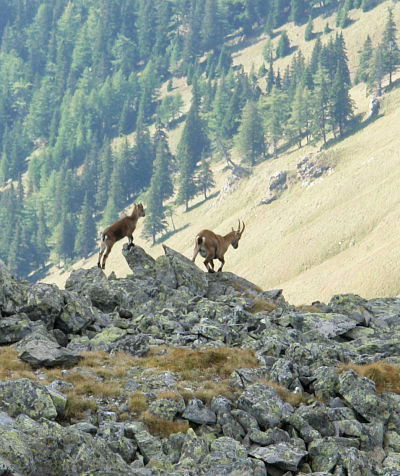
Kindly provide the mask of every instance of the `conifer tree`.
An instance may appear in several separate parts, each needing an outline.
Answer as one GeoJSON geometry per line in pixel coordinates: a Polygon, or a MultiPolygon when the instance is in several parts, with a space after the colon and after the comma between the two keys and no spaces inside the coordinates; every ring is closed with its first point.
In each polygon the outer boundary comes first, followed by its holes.
{"type": "Polygon", "coordinates": [[[205,201],[207,198],[207,191],[214,187],[215,185],[213,174],[211,169],[209,163],[205,157],[203,156],[201,160],[200,166],[197,173],[196,182],[196,186],[199,192],[203,193],[205,201]]]}
{"type": "Polygon", "coordinates": [[[382,49],[382,45],[378,45],[374,50],[371,62],[371,68],[369,74],[367,85],[367,89],[374,92],[379,96],[381,95],[382,87],[382,82],[384,75],[383,54],[382,49]]]}
{"type": "Polygon", "coordinates": [[[312,97],[313,120],[312,125],[312,135],[315,140],[321,138],[326,145],[326,129],[329,117],[328,115],[329,107],[329,94],[326,79],[327,73],[323,70],[322,66],[320,66],[315,76],[314,81],[315,86],[312,97]]]}
{"type": "Polygon", "coordinates": [[[222,23],[220,19],[219,2],[215,2],[215,0],[205,0],[204,11],[201,28],[202,48],[203,46],[204,51],[210,50],[214,50],[218,48],[224,35],[222,23]]]}
{"type": "Polygon", "coordinates": [[[283,130],[288,118],[288,113],[287,108],[288,102],[286,94],[282,92],[276,87],[273,87],[270,98],[266,99],[269,106],[266,122],[267,134],[272,146],[273,156],[275,158],[277,157],[278,147],[278,142],[282,136],[283,130]]]}
{"type": "Polygon", "coordinates": [[[278,58],[282,58],[286,56],[290,53],[290,44],[289,39],[286,32],[284,30],[281,34],[280,39],[279,39],[276,51],[276,57],[278,58]]]}
{"type": "Polygon", "coordinates": [[[345,74],[343,74],[341,62],[339,63],[336,71],[334,80],[330,91],[329,114],[333,130],[338,127],[339,131],[339,136],[343,135],[346,123],[353,115],[353,102],[350,97],[349,91],[349,87],[346,81],[345,74]]]}
{"type": "Polygon", "coordinates": [[[74,248],[74,253],[79,257],[87,257],[92,251],[95,245],[96,229],[95,223],[93,218],[93,214],[88,197],[88,193],[86,192],[82,207],[81,208],[77,226],[77,232],[75,237],[74,248]]]}
{"type": "Polygon", "coordinates": [[[197,164],[201,159],[203,153],[208,149],[209,145],[203,122],[199,115],[198,108],[198,96],[196,83],[193,84],[193,93],[192,102],[178,147],[178,165],[179,169],[178,194],[178,203],[184,203],[187,211],[189,200],[196,195],[196,189],[194,181],[194,172],[197,164]]]}
{"type": "Polygon", "coordinates": [[[387,20],[382,40],[382,52],[383,70],[385,74],[389,74],[389,85],[393,84],[392,83],[392,76],[398,67],[400,63],[400,52],[396,40],[396,28],[395,24],[393,20],[393,14],[391,9],[389,7],[388,12],[387,20]]]}
{"type": "Polygon", "coordinates": [[[49,255],[49,248],[47,244],[48,230],[46,224],[46,218],[44,208],[42,203],[39,203],[38,208],[36,213],[37,219],[37,228],[35,238],[35,251],[38,263],[43,267],[49,255]]]}
{"type": "Polygon", "coordinates": [[[290,20],[294,22],[297,26],[303,24],[306,18],[305,13],[307,9],[306,6],[306,1],[304,0],[291,0],[290,5],[290,20]]]}
{"type": "Polygon", "coordinates": [[[371,63],[373,52],[371,37],[368,34],[364,44],[359,56],[359,63],[357,71],[354,79],[354,83],[357,84],[360,82],[368,82],[371,69],[371,63]]]}
{"type": "Polygon", "coordinates": [[[305,41],[309,41],[312,39],[313,35],[313,22],[312,17],[313,16],[309,15],[307,25],[306,25],[304,37],[305,41]]]}
{"type": "Polygon", "coordinates": [[[297,142],[299,149],[302,145],[302,139],[303,135],[307,135],[308,131],[308,118],[310,113],[307,101],[308,90],[304,86],[303,84],[299,83],[296,88],[296,89],[293,101],[291,104],[291,109],[289,123],[289,131],[294,140],[297,142]]]}
{"type": "Polygon", "coordinates": [[[250,163],[251,166],[254,166],[259,158],[263,157],[265,150],[264,137],[264,133],[261,119],[256,102],[252,100],[248,100],[243,110],[241,122],[236,140],[237,147],[242,157],[242,162],[250,163]]]}

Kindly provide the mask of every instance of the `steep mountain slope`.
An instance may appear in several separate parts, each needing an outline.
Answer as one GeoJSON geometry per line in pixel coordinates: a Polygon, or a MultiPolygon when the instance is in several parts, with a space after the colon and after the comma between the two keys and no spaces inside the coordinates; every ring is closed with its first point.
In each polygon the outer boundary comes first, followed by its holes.
{"type": "MultiPolygon", "coordinates": [[[[188,213],[179,208],[173,218],[177,232],[169,237],[166,243],[191,258],[195,233],[206,227],[221,233],[228,232],[240,219],[245,221],[246,229],[238,249],[227,251],[225,270],[234,272],[265,288],[283,287],[286,298],[296,304],[318,300],[328,300],[333,294],[341,292],[355,292],[367,297],[396,295],[400,293],[400,167],[398,130],[400,93],[395,84],[391,91],[385,93],[379,117],[356,133],[326,149],[321,157],[332,166],[331,171],[305,187],[296,178],[297,163],[308,154],[317,152],[317,147],[305,147],[299,150],[289,150],[277,160],[270,160],[258,165],[249,178],[242,179],[236,189],[229,194],[221,193],[229,173],[222,163],[215,163],[216,187],[214,197],[207,201],[194,202],[188,213]],[[279,170],[288,171],[289,187],[277,200],[268,205],[256,206],[268,193],[269,177],[279,170]]],[[[349,58],[350,70],[354,75],[357,65],[357,54],[368,32],[374,42],[379,41],[384,27],[384,20],[390,2],[385,2],[370,12],[351,11],[351,18],[356,20],[343,31],[349,58]]],[[[234,61],[249,70],[252,64],[258,67],[262,60],[261,52],[266,38],[260,37],[251,45],[237,52],[234,61]]],[[[119,277],[128,274],[129,270],[121,253],[122,241],[114,247],[107,264],[107,273],[114,271],[119,277]]],[[[289,35],[292,45],[298,45],[306,56],[311,52],[313,41],[304,45],[304,26],[290,28],[289,35]]],[[[357,114],[365,114],[368,104],[364,86],[356,86],[352,91],[357,114]]],[[[135,233],[135,241],[144,247],[155,257],[161,254],[161,244],[154,247],[140,237],[141,223],[135,233]]],[[[70,274],[55,270],[44,280],[62,285],[70,274]]],[[[334,16],[317,19],[314,24],[314,32],[321,32],[326,22],[334,29],[334,16]]],[[[95,267],[97,255],[78,263],[74,267],[95,267]]],[[[400,25],[400,4],[393,4],[393,14],[396,25],[400,25]]],[[[176,144],[176,130],[172,136],[171,148],[176,144]]],[[[281,60],[280,67],[284,68],[290,58],[281,60]]]]}

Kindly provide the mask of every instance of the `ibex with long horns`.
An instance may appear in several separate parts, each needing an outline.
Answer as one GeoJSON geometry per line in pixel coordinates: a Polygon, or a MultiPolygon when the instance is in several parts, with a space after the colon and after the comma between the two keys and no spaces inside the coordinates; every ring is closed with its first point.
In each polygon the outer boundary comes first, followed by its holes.
{"type": "Polygon", "coordinates": [[[128,248],[134,246],[132,234],[136,227],[138,219],[145,216],[144,208],[142,203],[135,204],[131,215],[122,218],[106,228],[102,233],[100,249],[98,260],[98,267],[105,268],[105,263],[107,258],[110,253],[112,248],[116,242],[125,237],[128,237],[128,248]],[[101,258],[104,252],[102,266],[101,263],[101,258]]]}
{"type": "Polygon", "coordinates": [[[245,222],[241,228],[240,219],[237,231],[232,228],[232,231],[224,236],[219,235],[209,230],[203,230],[199,232],[195,239],[195,243],[194,254],[192,260],[194,262],[198,253],[204,258],[205,258],[204,263],[209,273],[214,273],[214,265],[213,260],[218,259],[221,263],[221,265],[217,272],[221,272],[225,262],[224,256],[230,244],[235,249],[237,249],[239,241],[245,228],[245,222]]]}

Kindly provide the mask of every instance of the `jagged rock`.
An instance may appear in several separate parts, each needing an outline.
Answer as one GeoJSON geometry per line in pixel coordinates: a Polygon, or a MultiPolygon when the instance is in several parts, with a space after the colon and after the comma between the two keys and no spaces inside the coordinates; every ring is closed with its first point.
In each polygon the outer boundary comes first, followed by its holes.
{"type": "Polygon", "coordinates": [[[254,457],[262,460],[269,465],[276,466],[282,470],[297,471],[302,460],[309,452],[300,449],[289,443],[283,442],[263,447],[250,447],[249,454],[254,457]]]}
{"type": "Polygon", "coordinates": [[[298,162],[297,167],[297,174],[299,179],[302,183],[303,188],[308,185],[313,181],[321,176],[326,172],[330,170],[330,166],[326,163],[324,155],[320,154],[315,155],[309,154],[302,159],[298,162]]]}
{"type": "Polygon", "coordinates": [[[283,402],[274,388],[266,384],[260,383],[256,383],[246,388],[246,389],[239,398],[237,402],[237,407],[247,412],[251,415],[254,416],[261,428],[270,428],[278,425],[282,416],[289,413],[293,412],[293,408],[288,404],[283,402]]]}
{"type": "Polygon", "coordinates": [[[89,298],[93,305],[105,312],[113,311],[115,307],[121,304],[121,296],[112,289],[104,272],[99,267],[94,267],[89,269],[82,269],[73,270],[66,282],[65,287],[66,291],[74,291],[80,295],[86,296],[89,298]]]}
{"type": "Polygon", "coordinates": [[[181,432],[172,434],[167,438],[162,441],[162,445],[163,451],[169,458],[172,464],[178,463],[181,453],[182,449],[185,439],[185,434],[181,432]]]}
{"type": "Polygon", "coordinates": [[[354,320],[359,324],[364,324],[368,325],[372,316],[371,312],[368,309],[368,302],[364,299],[357,295],[353,294],[340,294],[332,296],[328,304],[329,308],[331,308],[333,312],[345,315],[354,320]]]}
{"type": "Polygon", "coordinates": [[[222,432],[224,436],[232,438],[239,441],[245,436],[245,432],[242,426],[240,425],[229,411],[224,412],[220,411],[217,415],[217,424],[221,426],[222,432]]]}
{"type": "Polygon", "coordinates": [[[16,343],[26,336],[32,332],[36,325],[36,324],[31,321],[26,314],[22,313],[20,314],[16,314],[9,317],[4,317],[0,319],[0,345],[16,343]]]}
{"type": "MultiPolygon", "coordinates": [[[[146,355],[151,347],[167,345],[199,349],[230,344],[255,351],[260,368],[235,368],[230,377],[231,393],[229,398],[217,394],[208,404],[193,397],[186,406],[179,392],[197,392],[203,383],[186,381],[179,370],[155,372],[138,364],[129,369],[130,378],[121,386],[121,394],[115,398],[90,397],[96,400],[97,410],[87,410],[79,421],[75,417],[68,425],[67,396],[73,384],[57,379],[46,387],[28,380],[0,381],[0,408],[16,419],[0,412],[0,473],[33,476],[73,474],[116,474],[189,476],[202,475],[258,476],[292,474],[384,476],[393,475],[399,466],[400,442],[400,397],[392,392],[377,393],[373,382],[348,370],[338,370],[340,362],[370,363],[383,358],[394,366],[400,364],[400,298],[366,299],[350,294],[334,296],[328,304],[316,303],[299,311],[285,301],[281,290],[261,291],[257,286],[229,272],[209,274],[198,268],[185,257],[166,247],[165,254],[154,261],[139,247],[123,251],[133,268],[133,275],[122,279],[108,277],[98,268],[73,271],[64,292],[50,285],[36,285],[16,282],[0,262],[0,344],[11,344],[18,349],[46,347],[45,355],[33,365],[46,365],[50,348],[67,351],[102,350],[112,353],[122,351],[138,356],[146,355]],[[151,434],[144,423],[132,419],[138,415],[130,411],[129,394],[139,391],[145,396],[148,412],[172,427],[184,417],[190,430],[161,439],[151,434]],[[294,408],[283,400],[267,380],[273,380],[304,395],[303,403],[294,408]],[[311,397],[314,393],[325,402],[313,402],[311,397]],[[63,427],[53,420],[62,418],[63,427]]],[[[103,383],[102,372],[76,367],[62,370],[63,378],[73,382],[74,372],[103,383]]],[[[37,379],[44,378],[44,370],[36,370],[37,379]]],[[[161,358],[165,350],[161,348],[156,355],[161,358]]]]}
{"type": "Polygon", "coordinates": [[[250,441],[258,445],[263,446],[267,446],[283,442],[290,443],[290,438],[289,434],[285,431],[278,428],[273,428],[267,430],[264,432],[257,429],[253,429],[249,431],[249,437],[250,441]]]}
{"type": "Polygon", "coordinates": [[[325,471],[329,472],[334,469],[337,464],[340,460],[340,456],[343,451],[349,448],[359,448],[359,440],[357,439],[336,437],[328,437],[313,440],[308,447],[308,451],[311,458],[311,466],[314,471],[325,471]]]}
{"type": "Polygon", "coordinates": [[[148,411],[162,419],[167,420],[172,420],[179,413],[184,412],[185,408],[185,403],[181,395],[177,395],[177,399],[167,398],[161,398],[156,400],[149,405],[148,411]]]}
{"type": "Polygon", "coordinates": [[[202,469],[207,476],[231,475],[235,474],[248,475],[254,475],[254,464],[252,459],[248,457],[246,448],[230,437],[221,437],[210,443],[210,452],[205,457],[201,465],[202,469]]]}
{"type": "Polygon", "coordinates": [[[56,342],[44,337],[36,337],[20,341],[18,347],[22,352],[17,356],[23,361],[35,368],[40,367],[57,367],[61,366],[65,367],[69,367],[76,364],[82,358],[80,354],[76,353],[61,346],[56,342]]]}
{"type": "Polygon", "coordinates": [[[287,176],[287,172],[284,170],[280,170],[282,171],[278,171],[269,177],[269,190],[271,190],[279,188],[285,188],[287,176]]]}
{"type": "Polygon", "coordinates": [[[122,249],[122,253],[126,260],[129,266],[133,273],[133,277],[136,279],[144,279],[155,278],[156,274],[155,265],[155,260],[149,255],[139,246],[136,245],[130,248],[125,244],[122,249]]]}
{"type": "Polygon", "coordinates": [[[302,418],[313,428],[319,432],[322,437],[334,436],[336,432],[334,425],[331,423],[327,409],[324,404],[320,402],[316,402],[308,406],[301,405],[295,413],[302,418]]]}
{"type": "Polygon", "coordinates": [[[189,428],[186,434],[184,442],[182,447],[181,456],[177,465],[177,469],[183,468],[187,468],[191,469],[201,462],[205,458],[209,451],[208,445],[204,439],[196,435],[193,429],[189,428]]]}
{"type": "Polygon", "coordinates": [[[7,412],[12,417],[16,417],[17,415],[24,414],[34,419],[45,418],[50,420],[56,418],[57,414],[57,410],[49,391],[42,385],[27,378],[10,381],[0,381],[0,409],[7,412]]]}
{"type": "Polygon", "coordinates": [[[313,377],[312,387],[314,391],[316,396],[321,398],[325,400],[336,395],[339,382],[339,378],[336,367],[322,366],[314,370],[312,375],[313,377]]]}
{"type": "Polygon", "coordinates": [[[19,307],[19,311],[27,314],[32,321],[37,321],[39,320],[44,323],[47,329],[53,329],[55,321],[60,314],[64,303],[63,293],[54,284],[38,283],[30,286],[27,291],[25,304],[19,307]]]}
{"type": "Polygon", "coordinates": [[[3,316],[9,316],[20,312],[20,308],[26,301],[27,287],[14,280],[12,275],[2,260],[0,260],[0,311],[3,316]]]}
{"type": "Polygon", "coordinates": [[[199,424],[211,424],[216,423],[217,418],[215,413],[205,406],[203,402],[194,397],[189,400],[185,409],[183,413],[182,412],[182,417],[192,422],[199,424]]]}
{"type": "Polygon", "coordinates": [[[178,288],[183,287],[187,288],[190,294],[200,296],[204,296],[207,294],[208,286],[207,275],[203,272],[190,260],[184,256],[163,244],[165,254],[169,260],[170,264],[174,271],[178,288]]]}
{"type": "Polygon", "coordinates": [[[357,322],[342,314],[330,313],[303,313],[297,312],[288,316],[291,324],[294,328],[303,332],[303,333],[316,330],[322,334],[325,337],[329,339],[344,334],[348,331],[356,327],[357,322]]]}
{"type": "Polygon", "coordinates": [[[367,118],[367,120],[372,118],[378,114],[380,106],[380,102],[377,96],[375,95],[373,95],[369,103],[369,108],[367,118]]]}
{"type": "Polygon", "coordinates": [[[139,449],[144,459],[145,463],[149,461],[151,458],[156,457],[162,454],[162,448],[161,441],[157,438],[153,436],[149,433],[147,428],[145,424],[141,422],[134,422],[129,424],[125,425],[125,434],[128,438],[132,438],[136,442],[139,449]]]}
{"type": "Polygon", "coordinates": [[[339,392],[346,401],[354,410],[365,418],[369,422],[377,420],[387,421],[390,415],[388,405],[380,396],[376,395],[375,384],[370,380],[364,377],[361,377],[352,370],[345,370],[339,377],[339,392]]]}
{"type": "Polygon", "coordinates": [[[125,431],[124,424],[115,422],[105,422],[98,427],[97,436],[105,440],[113,453],[117,453],[123,458],[125,462],[129,463],[133,462],[137,448],[137,445],[134,440],[130,439],[125,436],[125,431]]]}
{"type": "Polygon", "coordinates": [[[60,315],[56,318],[55,326],[66,334],[76,334],[81,332],[95,321],[95,314],[92,308],[91,301],[85,296],[79,296],[76,292],[70,291],[64,291],[64,302],[60,315]]]}

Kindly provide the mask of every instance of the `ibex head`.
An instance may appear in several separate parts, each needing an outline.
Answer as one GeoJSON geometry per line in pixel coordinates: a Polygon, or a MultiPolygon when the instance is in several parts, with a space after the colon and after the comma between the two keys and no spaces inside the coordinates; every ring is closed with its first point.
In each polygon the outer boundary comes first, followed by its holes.
{"type": "Polygon", "coordinates": [[[140,203],[137,205],[138,213],[138,217],[145,217],[145,212],[144,207],[142,203],[140,203]]]}
{"type": "Polygon", "coordinates": [[[244,222],[242,222],[243,226],[242,230],[241,227],[240,221],[239,219],[238,228],[236,231],[232,228],[232,231],[235,232],[235,236],[234,239],[231,244],[234,249],[237,249],[239,241],[245,228],[245,226],[244,222]]]}

